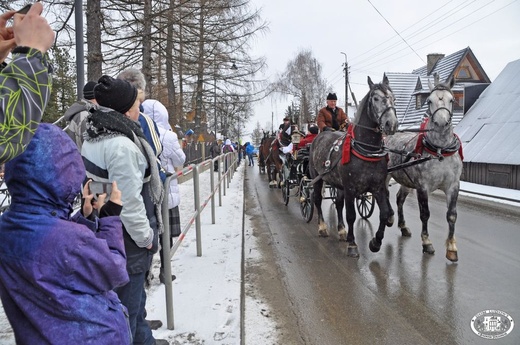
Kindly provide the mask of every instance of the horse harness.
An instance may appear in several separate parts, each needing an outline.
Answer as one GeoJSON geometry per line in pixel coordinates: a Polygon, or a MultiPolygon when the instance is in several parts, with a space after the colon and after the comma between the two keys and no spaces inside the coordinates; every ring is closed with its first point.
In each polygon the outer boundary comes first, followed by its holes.
{"type": "Polygon", "coordinates": [[[371,162],[375,162],[387,157],[387,151],[384,146],[382,141],[380,146],[376,146],[361,142],[355,139],[354,131],[354,127],[357,126],[370,129],[380,133],[379,128],[370,128],[363,126],[353,124],[349,124],[346,132],[345,132],[334,141],[328,152],[327,158],[323,164],[325,170],[318,174],[319,175],[310,182],[313,184],[331,171],[341,160],[344,165],[350,161],[350,153],[362,160],[371,162]],[[340,152],[337,156],[332,159],[333,152],[340,152]],[[343,160],[347,154],[349,156],[347,160],[343,160]],[[370,150],[371,147],[377,150],[370,150]],[[343,144],[343,148],[341,149],[342,144],[343,144]]]}

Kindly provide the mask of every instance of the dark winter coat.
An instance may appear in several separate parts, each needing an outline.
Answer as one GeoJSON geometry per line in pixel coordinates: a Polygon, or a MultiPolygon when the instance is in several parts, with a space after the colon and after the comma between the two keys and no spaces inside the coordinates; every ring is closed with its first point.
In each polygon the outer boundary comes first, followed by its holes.
{"type": "Polygon", "coordinates": [[[25,152],[5,165],[5,180],[12,198],[9,210],[0,217],[0,294],[5,312],[14,331],[17,344],[130,344],[130,333],[125,316],[127,312],[112,289],[128,283],[122,234],[122,225],[118,216],[99,218],[99,231],[95,233],[84,225],[71,220],[72,202],[80,190],[85,174],[85,169],[79,152],[73,141],[58,127],[50,124],[41,124],[25,152]]]}

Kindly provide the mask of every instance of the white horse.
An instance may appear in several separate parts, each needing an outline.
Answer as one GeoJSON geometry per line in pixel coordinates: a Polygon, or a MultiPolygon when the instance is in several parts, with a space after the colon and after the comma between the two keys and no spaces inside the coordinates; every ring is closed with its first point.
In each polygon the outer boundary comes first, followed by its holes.
{"type": "Polygon", "coordinates": [[[446,258],[453,262],[458,261],[456,242],[454,235],[457,216],[456,205],[459,192],[459,183],[462,170],[462,153],[460,140],[453,132],[452,122],[454,97],[451,89],[454,83],[453,78],[449,84],[439,83],[436,75],[435,86],[429,83],[431,93],[428,99],[428,115],[423,122],[419,134],[406,132],[397,134],[387,138],[386,144],[390,151],[389,167],[410,163],[408,167],[392,171],[388,176],[388,180],[392,177],[401,185],[396,197],[398,209],[398,226],[401,230],[403,236],[411,236],[411,232],[404,222],[403,205],[407,196],[412,190],[416,188],[422,226],[421,238],[424,252],[431,254],[435,252],[432,243],[429,238],[428,225],[430,214],[428,203],[428,196],[435,190],[441,190],[446,194],[447,210],[446,216],[449,228],[449,233],[446,243],[447,249],[446,258]],[[425,161],[415,165],[411,165],[411,159],[425,159],[425,161]],[[411,154],[394,153],[391,149],[402,150],[411,154]]]}

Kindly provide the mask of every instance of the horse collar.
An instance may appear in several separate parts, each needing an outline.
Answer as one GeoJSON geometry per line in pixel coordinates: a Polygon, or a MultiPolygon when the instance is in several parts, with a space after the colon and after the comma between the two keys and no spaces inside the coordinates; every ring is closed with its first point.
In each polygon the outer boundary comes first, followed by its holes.
{"type": "Polygon", "coordinates": [[[414,152],[420,154],[424,150],[429,153],[435,156],[441,160],[445,157],[451,156],[458,151],[461,158],[463,160],[463,155],[461,142],[459,137],[455,133],[453,136],[453,140],[449,146],[443,147],[438,147],[430,142],[425,132],[426,127],[429,121],[429,118],[425,118],[420,128],[420,133],[418,136],[416,146],[414,152]]]}

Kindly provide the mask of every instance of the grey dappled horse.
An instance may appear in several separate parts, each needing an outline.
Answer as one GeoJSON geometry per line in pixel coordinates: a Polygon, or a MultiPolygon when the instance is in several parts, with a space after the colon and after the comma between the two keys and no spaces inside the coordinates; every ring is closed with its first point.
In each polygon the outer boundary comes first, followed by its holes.
{"type": "Polygon", "coordinates": [[[322,200],[321,192],[324,181],[337,189],[336,207],[338,219],[338,228],[339,240],[347,242],[347,255],[351,257],[359,257],[359,252],[355,241],[354,226],[356,215],[354,204],[356,197],[368,192],[372,193],[376,200],[380,210],[380,221],[377,233],[369,245],[371,251],[375,252],[379,251],[387,224],[392,222],[391,217],[391,210],[386,187],[387,166],[386,155],[383,144],[383,132],[390,135],[396,132],[398,123],[394,105],[394,97],[389,85],[386,75],[381,84],[374,84],[368,76],[369,91],[360,103],[354,123],[350,125],[347,133],[326,131],[319,134],[314,140],[310,148],[309,169],[314,182],[313,189],[313,197],[318,213],[318,235],[324,237],[328,236],[327,225],[324,220],[321,206],[322,200]],[[344,201],[348,228],[348,233],[346,233],[342,213],[344,201]],[[350,150],[343,153],[345,138],[350,140],[350,150]],[[342,159],[344,155],[350,157],[350,162],[343,164],[342,159]]]}
{"type": "MultiPolygon", "coordinates": [[[[422,157],[431,157],[431,159],[416,165],[394,171],[389,174],[389,178],[392,177],[401,185],[396,197],[398,209],[398,224],[403,236],[411,236],[411,232],[406,225],[403,212],[403,205],[407,196],[412,190],[416,188],[422,226],[421,238],[424,252],[431,254],[435,251],[429,238],[428,229],[428,222],[430,215],[428,203],[428,196],[434,191],[440,189],[445,193],[447,206],[446,218],[449,226],[449,233],[446,242],[447,249],[446,258],[454,262],[458,260],[456,243],[454,235],[457,216],[456,205],[459,192],[459,183],[463,164],[459,149],[461,144],[457,136],[453,132],[452,122],[454,97],[451,90],[454,83],[453,78],[450,84],[438,84],[438,77],[436,77],[435,86],[429,83],[431,93],[427,100],[428,104],[427,117],[421,126],[425,131],[419,134],[413,133],[399,133],[386,139],[386,145],[392,149],[397,149],[418,154],[422,157]]],[[[390,153],[390,159],[389,166],[398,165],[409,159],[401,154],[390,153]]]]}

